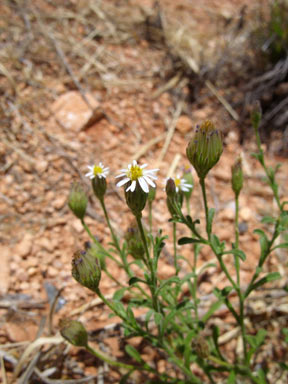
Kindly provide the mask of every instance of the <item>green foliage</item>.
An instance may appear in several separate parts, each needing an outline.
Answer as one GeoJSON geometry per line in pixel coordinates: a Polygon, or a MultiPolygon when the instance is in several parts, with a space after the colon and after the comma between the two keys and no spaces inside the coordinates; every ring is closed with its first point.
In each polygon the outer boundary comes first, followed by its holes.
{"type": "MultiPolygon", "coordinates": [[[[205,176],[219,159],[222,152],[221,134],[207,123],[197,132],[203,153],[197,153],[198,143],[190,143],[187,152],[199,176],[205,210],[206,232],[199,230],[198,225],[200,221],[184,214],[182,206],[183,194],[177,188],[172,178],[166,183],[167,203],[172,218],[175,274],[168,279],[160,279],[158,272],[158,262],[168,237],[162,234],[162,229],[153,237],[151,225],[148,235],[143,226],[141,217],[148,195],[137,182],[133,191],[125,192],[126,201],[136,220],[121,242],[113,231],[105,205],[104,194],[101,196],[100,203],[111,234],[113,247],[107,249],[97,242],[84,221],[85,210],[73,212],[80,217],[84,227],[93,242],[93,246],[85,252],[79,253],[74,257],[72,274],[78,282],[96,293],[99,297],[110,309],[113,316],[117,316],[121,319],[125,339],[140,336],[154,349],[165,356],[167,364],[172,364],[175,373],[161,373],[144,359],[140,352],[127,342],[125,350],[133,365],[128,365],[103,356],[88,346],[88,341],[75,343],[74,339],[63,334],[68,341],[84,347],[96,356],[112,365],[124,369],[120,383],[126,383],[134,370],[146,371],[153,379],[147,382],[187,384],[215,383],[223,371],[223,380],[228,384],[243,382],[263,384],[267,382],[267,372],[255,365],[254,357],[268,339],[266,330],[260,328],[255,335],[248,333],[245,324],[245,308],[247,297],[264,285],[281,278],[278,272],[265,272],[265,262],[274,250],[288,248],[287,230],[288,224],[287,202],[280,202],[276,177],[278,166],[274,169],[266,166],[258,130],[261,119],[260,108],[254,110],[252,119],[258,150],[254,155],[265,171],[266,181],[270,187],[278,206],[278,214],[274,216],[267,216],[262,219],[265,229],[256,228],[254,232],[259,238],[260,249],[257,267],[244,293],[241,284],[241,265],[246,262],[246,255],[239,245],[238,220],[239,203],[238,198],[243,186],[243,171],[238,159],[232,170],[232,185],[235,195],[235,222],[231,229],[231,248],[217,236],[213,227],[215,212],[215,208],[209,208],[206,196],[205,176]],[[202,245],[208,246],[216,258],[219,267],[226,277],[227,285],[221,289],[214,287],[214,300],[204,313],[199,311],[201,300],[198,289],[199,281],[207,269],[216,267],[216,263],[209,263],[198,270],[197,265],[198,256],[202,245]],[[223,330],[214,325],[209,333],[208,324],[224,304],[232,315],[236,326],[240,329],[244,353],[228,361],[221,349],[219,338],[223,330]],[[111,300],[107,300],[101,291],[100,279],[103,273],[119,285],[111,300]],[[118,282],[106,268],[105,258],[110,258],[117,266],[125,271],[127,277],[126,281],[118,282]],[[178,255],[177,244],[190,246],[192,258],[187,259],[183,256],[178,255]],[[186,225],[191,235],[177,239],[176,224],[186,225]],[[146,311],[141,319],[135,316],[135,307],[146,311]],[[234,261],[234,268],[228,267],[225,262],[227,255],[234,261]],[[190,270],[181,270],[180,260],[185,261],[190,270]],[[193,363],[202,372],[200,378],[191,367],[193,363]],[[132,265],[137,265],[137,277],[132,269],[132,265]],[[275,243],[281,234],[281,240],[275,243]]],[[[150,218],[152,223],[153,210],[152,203],[157,204],[154,194],[149,200],[150,218]]],[[[288,343],[288,331],[286,327],[283,331],[284,340],[288,343]]],[[[280,362],[281,369],[287,370],[287,363],[280,362]]],[[[185,196],[188,202],[191,197],[190,193],[185,196]]],[[[82,332],[82,326],[76,326],[82,332]]]]}

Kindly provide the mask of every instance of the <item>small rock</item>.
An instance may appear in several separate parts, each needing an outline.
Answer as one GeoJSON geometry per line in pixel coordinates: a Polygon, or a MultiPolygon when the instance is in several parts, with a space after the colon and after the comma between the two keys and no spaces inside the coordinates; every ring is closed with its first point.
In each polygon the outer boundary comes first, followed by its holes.
{"type": "Polygon", "coordinates": [[[33,237],[30,233],[26,233],[20,243],[17,244],[14,251],[15,251],[15,253],[21,257],[25,257],[29,255],[31,253],[33,242],[33,237]]]}
{"type": "Polygon", "coordinates": [[[81,220],[76,219],[75,218],[71,224],[72,224],[72,227],[76,232],[81,233],[82,233],[84,229],[80,221],[81,220]]]}
{"type": "Polygon", "coordinates": [[[86,127],[88,124],[92,125],[93,123],[101,118],[98,111],[98,117],[97,114],[97,109],[99,109],[99,102],[90,94],[86,94],[86,96],[93,109],[93,111],[83,99],[80,93],[76,91],[70,91],[60,96],[55,102],[52,106],[52,110],[55,114],[55,118],[65,127],[74,131],[79,131],[86,127]]]}
{"type": "Polygon", "coordinates": [[[239,216],[241,220],[245,221],[249,221],[249,220],[252,216],[252,212],[250,208],[249,207],[245,207],[241,209],[240,208],[239,216]]]}
{"type": "Polygon", "coordinates": [[[0,274],[0,294],[4,294],[8,291],[9,285],[10,268],[9,267],[10,263],[11,255],[10,251],[8,247],[0,246],[1,263],[0,274]]]}
{"type": "Polygon", "coordinates": [[[36,171],[40,174],[44,173],[47,170],[48,166],[49,163],[45,160],[40,160],[35,163],[35,165],[36,171]]]}
{"type": "Polygon", "coordinates": [[[52,240],[44,237],[40,239],[37,242],[38,246],[39,245],[46,250],[46,251],[51,252],[53,251],[55,247],[55,243],[51,241],[52,240]]]}
{"type": "Polygon", "coordinates": [[[181,116],[180,116],[178,120],[176,125],[176,129],[180,132],[184,134],[192,130],[193,126],[191,119],[187,116],[183,115],[181,116]]]}
{"type": "Polygon", "coordinates": [[[67,197],[65,194],[64,196],[60,196],[55,199],[52,203],[52,205],[54,208],[58,210],[62,209],[67,202],[67,197]]]}

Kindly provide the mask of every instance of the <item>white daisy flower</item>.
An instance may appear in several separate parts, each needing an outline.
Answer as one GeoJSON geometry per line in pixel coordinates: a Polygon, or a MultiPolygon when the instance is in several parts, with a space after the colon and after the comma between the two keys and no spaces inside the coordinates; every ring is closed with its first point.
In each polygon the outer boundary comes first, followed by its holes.
{"type": "Polygon", "coordinates": [[[133,160],[132,164],[129,164],[127,169],[120,169],[120,174],[115,177],[118,178],[123,178],[117,183],[117,187],[121,187],[131,181],[131,183],[126,190],[127,193],[129,190],[133,193],[136,188],[137,180],[143,192],[148,193],[149,191],[149,186],[156,188],[156,184],[152,181],[157,179],[157,176],[154,174],[160,169],[144,170],[147,165],[148,164],[138,165],[136,160],[133,160]]]}
{"type": "Polygon", "coordinates": [[[177,177],[173,178],[175,185],[177,194],[179,191],[188,192],[190,191],[188,190],[193,188],[193,185],[186,182],[186,181],[183,177],[181,180],[180,175],[177,175],[177,177]]]}
{"type": "Polygon", "coordinates": [[[88,166],[89,172],[85,174],[85,176],[90,178],[91,179],[96,178],[94,177],[105,178],[109,173],[109,167],[104,168],[104,166],[102,162],[98,162],[100,163],[97,165],[88,166]]]}

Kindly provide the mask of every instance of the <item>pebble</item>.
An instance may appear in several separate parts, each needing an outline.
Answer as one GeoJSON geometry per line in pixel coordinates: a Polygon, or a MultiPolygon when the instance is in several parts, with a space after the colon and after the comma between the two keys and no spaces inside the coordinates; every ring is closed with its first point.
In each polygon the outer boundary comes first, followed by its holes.
{"type": "Polygon", "coordinates": [[[176,125],[176,129],[180,132],[184,134],[190,131],[192,131],[193,125],[191,119],[187,116],[184,115],[180,116],[178,120],[176,125]]]}
{"type": "Polygon", "coordinates": [[[17,244],[14,250],[14,252],[20,256],[20,257],[24,257],[28,256],[31,252],[33,243],[33,238],[32,234],[28,233],[26,233],[20,243],[17,244]]]}
{"type": "Polygon", "coordinates": [[[0,278],[0,294],[5,294],[8,290],[9,287],[10,265],[11,254],[9,248],[1,245],[0,248],[1,261],[0,278]]]}
{"type": "Polygon", "coordinates": [[[58,197],[54,200],[53,200],[52,204],[53,208],[57,209],[58,210],[62,209],[67,202],[67,195],[63,195],[58,197]]]}

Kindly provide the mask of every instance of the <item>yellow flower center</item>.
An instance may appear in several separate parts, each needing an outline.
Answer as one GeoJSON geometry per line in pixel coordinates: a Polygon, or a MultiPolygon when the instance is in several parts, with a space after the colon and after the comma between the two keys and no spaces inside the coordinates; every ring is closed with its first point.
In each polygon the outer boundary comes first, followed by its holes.
{"type": "Polygon", "coordinates": [[[181,183],[181,179],[177,178],[175,178],[174,183],[175,181],[175,186],[178,187],[179,187],[181,183]]]}
{"type": "Polygon", "coordinates": [[[133,180],[137,180],[139,177],[143,176],[143,172],[141,168],[137,165],[133,165],[128,171],[127,173],[127,177],[129,177],[133,182],[133,180]]]}
{"type": "Polygon", "coordinates": [[[98,174],[102,174],[103,171],[101,167],[99,166],[94,166],[93,172],[95,176],[100,175],[98,174]]]}

